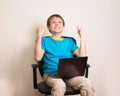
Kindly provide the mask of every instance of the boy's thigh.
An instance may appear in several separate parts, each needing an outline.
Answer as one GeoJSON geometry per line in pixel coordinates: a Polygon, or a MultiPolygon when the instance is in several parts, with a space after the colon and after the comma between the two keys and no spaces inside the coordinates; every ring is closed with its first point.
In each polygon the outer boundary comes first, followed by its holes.
{"type": "Polygon", "coordinates": [[[48,75],[49,74],[44,74],[44,77],[43,78],[47,85],[51,87],[60,86],[61,85],[65,86],[65,85],[64,81],[60,78],[58,78],[48,75]]]}
{"type": "Polygon", "coordinates": [[[73,87],[78,90],[78,88],[79,90],[81,86],[87,86],[91,85],[91,83],[89,79],[82,76],[77,76],[75,77],[65,81],[67,85],[71,86],[72,87],[73,87]]]}

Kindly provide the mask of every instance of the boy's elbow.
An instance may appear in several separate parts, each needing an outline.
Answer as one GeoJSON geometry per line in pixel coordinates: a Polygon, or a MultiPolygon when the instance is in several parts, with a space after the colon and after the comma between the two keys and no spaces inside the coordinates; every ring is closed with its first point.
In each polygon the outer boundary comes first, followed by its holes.
{"type": "Polygon", "coordinates": [[[40,61],[42,59],[39,57],[35,57],[33,58],[37,61],[40,61]]]}
{"type": "Polygon", "coordinates": [[[38,54],[34,53],[34,58],[36,61],[40,61],[41,60],[43,55],[42,54],[38,54]]]}

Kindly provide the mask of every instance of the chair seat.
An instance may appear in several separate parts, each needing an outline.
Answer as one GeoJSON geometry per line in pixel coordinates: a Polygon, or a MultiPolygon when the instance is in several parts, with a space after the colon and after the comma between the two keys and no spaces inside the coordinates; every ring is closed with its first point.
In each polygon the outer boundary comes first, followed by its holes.
{"type": "MultiPolygon", "coordinates": [[[[38,89],[41,93],[49,95],[51,94],[51,88],[46,85],[45,82],[40,82],[37,87],[38,87],[38,89]]],[[[71,95],[76,94],[80,94],[80,91],[78,90],[76,90],[69,86],[66,87],[66,91],[65,95],[71,95]]]]}

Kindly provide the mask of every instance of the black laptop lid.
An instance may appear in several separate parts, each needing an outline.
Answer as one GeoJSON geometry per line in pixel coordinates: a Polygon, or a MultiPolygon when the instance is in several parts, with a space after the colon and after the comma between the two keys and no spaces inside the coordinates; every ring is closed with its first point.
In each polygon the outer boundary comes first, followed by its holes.
{"type": "Polygon", "coordinates": [[[63,79],[69,79],[76,76],[83,76],[84,75],[87,62],[88,57],[75,57],[73,58],[65,58],[59,59],[58,73],[58,77],[62,78],[63,79]]]}

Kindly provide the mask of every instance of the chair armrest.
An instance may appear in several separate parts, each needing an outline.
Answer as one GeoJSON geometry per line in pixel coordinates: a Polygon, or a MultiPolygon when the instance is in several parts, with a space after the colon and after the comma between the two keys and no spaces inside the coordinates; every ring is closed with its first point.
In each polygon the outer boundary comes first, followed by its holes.
{"type": "Polygon", "coordinates": [[[37,89],[37,71],[38,65],[36,64],[32,64],[31,66],[33,69],[33,83],[34,89],[37,89]]]}
{"type": "Polygon", "coordinates": [[[85,66],[89,68],[91,66],[88,64],[85,66]]]}
{"type": "Polygon", "coordinates": [[[87,63],[85,73],[85,77],[88,78],[88,73],[90,65],[88,64],[87,63]]]}
{"type": "Polygon", "coordinates": [[[31,67],[36,68],[39,66],[36,64],[32,64],[31,67]]]}

